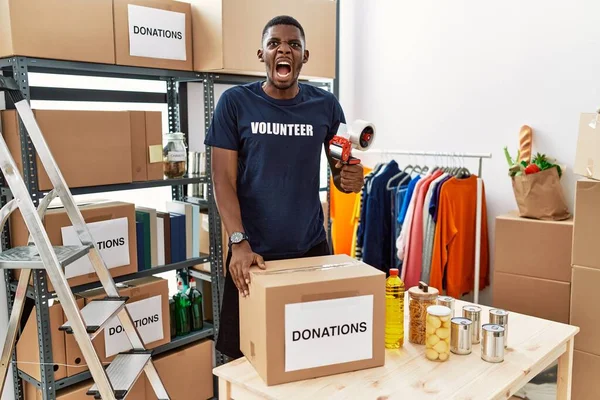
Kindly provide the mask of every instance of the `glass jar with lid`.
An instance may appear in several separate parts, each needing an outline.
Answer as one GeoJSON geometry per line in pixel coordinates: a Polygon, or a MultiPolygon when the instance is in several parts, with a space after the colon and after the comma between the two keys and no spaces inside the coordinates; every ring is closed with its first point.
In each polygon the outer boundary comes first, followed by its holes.
{"type": "Polygon", "coordinates": [[[448,360],[450,355],[451,321],[451,309],[445,306],[435,305],[427,308],[426,327],[426,349],[425,354],[427,359],[433,361],[439,361],[443,362],[448,360]]]}
{"type": "Polygon", "coordinates": [[[439,292],[436,288],[430,287],[425,282],[419,282],[419,286],[412,287],[408,290],[409,296],[409,343],[424,345],[426,342],[426,326],[427,308],[436,304],[437,299],[439,292]]]}
{"type": "Polygon", "coordinates": [[[168,178],[180,178],[185,175],[187,167],[187,150],[185,142],[184,134],[180,132],[169,133],[164,136],[163,159],[163,167],[164,175],[168,178]]]}

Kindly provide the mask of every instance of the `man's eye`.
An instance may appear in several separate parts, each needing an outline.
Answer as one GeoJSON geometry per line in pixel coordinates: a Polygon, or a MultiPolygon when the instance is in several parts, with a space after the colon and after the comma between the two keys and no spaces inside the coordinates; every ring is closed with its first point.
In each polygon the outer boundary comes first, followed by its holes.
{"type": "Polygon", "coordinates": [[[279,42],[277,41],[269,41],[268,44],[269,47],[275,47],[279,45],[279,42]]]}
{"type": "Polygon", "coordinates": [[[299,43],[290,43],[290,46],[297,49],[300,48],[301,48],[301,44],[299,43]]]}

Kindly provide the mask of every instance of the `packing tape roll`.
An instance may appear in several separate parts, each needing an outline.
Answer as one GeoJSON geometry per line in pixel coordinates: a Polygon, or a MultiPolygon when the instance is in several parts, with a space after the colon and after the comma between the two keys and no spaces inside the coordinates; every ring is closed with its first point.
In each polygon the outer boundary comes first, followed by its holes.
{"type": "Polygon", "coordinates": [[[359,119],[354,121],[351,128],[351,131],[349,132],[350,140],[354,145],[358,149],[363,151],[369,148],[373,142],[375,135],[375,125],[371,122],[359,119]],[[364,134],[370,134],[370,140],[365,140],[364,134]]]}

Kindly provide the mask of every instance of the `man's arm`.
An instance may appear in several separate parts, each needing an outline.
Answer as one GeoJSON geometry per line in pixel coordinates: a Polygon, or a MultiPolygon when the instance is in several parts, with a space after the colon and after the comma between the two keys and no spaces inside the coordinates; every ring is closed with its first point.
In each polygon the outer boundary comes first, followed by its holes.
{"type": "MultiPolygon", "coordinates": [[[[214,147],[212,150],[212,159],[211,166],[214,185],[216,203],[222,220],[229,235],[234,232],[244,232],[241,216],[239,201],[237,194],[237,182],[238,152],[236,151],[214,147]]],[[[235,284],[238,289],[243,296],[247,296],[249,293],[248,285],[250,282],[249,270],[250,266],[254,264],[264,269],[264,261],[262,257],[253,252],[248,241],[243,241],[239,244],[234,244],[231,249],[232,255],[228,273],[230,273],[235,284]]]]}
{"type": "Polygon", "coordinates": [[[362,165],[344,165],[340,162],[336,161],[330,154],[329,149],[329,144],[325,142],[325,149],[334,184],[337,189],[343,193],[360,193],[364,184],[364,169],[362,165]]]}

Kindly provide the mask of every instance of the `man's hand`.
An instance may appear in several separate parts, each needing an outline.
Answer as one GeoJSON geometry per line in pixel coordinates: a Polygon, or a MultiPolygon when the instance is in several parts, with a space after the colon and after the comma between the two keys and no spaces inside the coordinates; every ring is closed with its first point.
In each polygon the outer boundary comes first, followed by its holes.
{"type": "Polygon", "coordinates": [[[345,165],[340,162],[336,163],[336,168],[341,168],[340,177],[340,184],[342,189],[348,192],[359,193],[362,189],[364,185],[364,170],[363,166],[359,164],[355,165],[345,165]]]}
{"type": "Polygon", "coordinates": [[[249,290],[248,286],[250,282],[249,268],[253,265],[257,265],[260,269],[265,269],[266,267],[263,257],[253,252],[248,242],[244,241],[239,244],[234,244],[231,249],[232,255],[228,273],[230,273],[233,280],[241,295],[245,297],[249,295],[249,290]]]}

